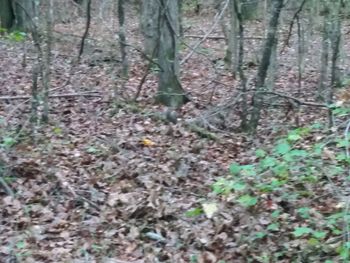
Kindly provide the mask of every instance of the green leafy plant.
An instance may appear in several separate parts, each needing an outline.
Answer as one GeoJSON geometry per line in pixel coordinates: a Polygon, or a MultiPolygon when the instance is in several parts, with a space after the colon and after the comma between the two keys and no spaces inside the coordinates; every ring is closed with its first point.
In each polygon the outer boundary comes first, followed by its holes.
{"type": "Polygon", "coordinates": [[[26,33],[21,31],[14,31],[12,32],[7,35],[7,39],[8,39],[15,42],[22,42],[24,41],[26,37],[26,33]]]}
{"type": "Polygon", "coordinates": [[[11,137],[6,137],[8,136],[4,137],[3,138],[2,143],[0,145],[2,148],[7,149],[11,148],[12,146],[16,144],[16,142],[17,142],[15,138],[11,137]]]}
{"type": "MultiPolygon", "coordinates": [[[[323,127],[319,123],[310,126],[296,129],[289,132],[283,137],[277,139],[275,144],[269,148],[262,148],[255,150],[256,161],[249,164],[232,163],[229,168],[230,175],[225,178],[219,178],[213,185],[213,192],[219,195],[227,196],[228,200],[253,211],[265,211],[262,209],[270,209],[269,222],[261,231],[251,230],[243,239],[254,246],[259,246],[259,239],[287,235],[291,242],[298,240],[306,245],[302,252],[306,258],[316,258],[325,251],[331,251],[347,262],[350,257],[350,243],[346,242],[342,244],[332,244],[332,240],[342,239],[344,222],[350,222],[350,217],[345,210],[340,212],[336,207],[325,213],[318,210],[319,206],[324,206],[321,199],[314,203],[310,201],[307,206],[304,200],[312,200],[323,191],[327,191],[327,184],[330,184],[330,180],[346,180],[347,168],[350,162],[344,150],[350,143],[346,138],[334,138],[330,141],[326,136],[317,136],[318,140],[313,139],[314,134],[321,133],[323,127]],[[266,195],[270,198],[266,201],[266,195]]],[[[274,252],[271,260],[278,260],[278,255],[283,255],[288,250],[289,244],[285,244],[279,250],[274,252]]]]}

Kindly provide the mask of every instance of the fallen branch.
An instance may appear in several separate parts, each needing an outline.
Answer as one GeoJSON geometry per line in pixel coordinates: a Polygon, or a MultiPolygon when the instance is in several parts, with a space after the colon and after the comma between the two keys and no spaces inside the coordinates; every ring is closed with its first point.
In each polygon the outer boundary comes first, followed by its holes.
{"type": "Polygon", "coordinates": [[[208,129],[201,127],[193,123],[186,123],[186,125],[188,128],[190,130],[200,136],[200,137],[209,139],[215,141],[219,141],[220,138],[214,133],[209,131],[208,129]]]}
{"type": "MultiPolygon", "coordinates": [[[[85,93],[75,93],[59,94],[49,95],[49,98],[57,98],[74,97],[81,97],[79,96],[88,97],[101,97],[101,95],[95,92],[87,92],[85,93]]],[[[31,96],[0,96],[0,100],[26,100],[31,99],[31,96]]]]}
{"type": "Polygon", "coordinates": [[[300,99],[276,92],[268,91],[258,91],[255,93],[268,94],[275,95],[283,98],[288,99],[293,101],[299,105],[311,106],[315,107],[319,107],[328,108],[328,105],[324,104],[308,102],[300,100],[300,99]]]}

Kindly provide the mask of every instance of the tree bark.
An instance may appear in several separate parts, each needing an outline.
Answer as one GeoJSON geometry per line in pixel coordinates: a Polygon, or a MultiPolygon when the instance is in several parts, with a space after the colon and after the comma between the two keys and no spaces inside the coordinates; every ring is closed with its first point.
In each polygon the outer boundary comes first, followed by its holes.
{"type": "Polygon", "coordinates": [[[31,24],[33,19],[35,15],[36,3],[32,0],[12,0],[12,7],[14,11],[15,19],[15,21],[14,26],[16,30],[26,31],[30,31],[31,29],[31,24]]]}
{"type": "Polygon", "coordinates": [[[276,37],[278,26],[279,17],[283,6],[283,0],[273,0],[273,11],[269,23],[267,38],[263,49],[263,53],[261,62],[258,69],[257,76],[256,88],[257,92],[254,94],[253,103],[253,108],[250,119],[249,124],[249,129],[252,134],[255,134],[259,123],[262,105],[262,95],[261,91],[265,88],[265,82],[267,74],[270,64],[271,55],[273,50],[273,46],[276,41],[276,37]]]}
{"type": "Polygon", "coordinates": [[[143,0],[141,8],[141,31],[143,35],[144,39],[144,51],[148,56],[153,57],[157,57],[156,48],[157,50],[157,45],[159,37],[159,21],[158,21],[160,9],[159,7],[158,0],[143,0]]]}
{"type": "Polygon", "coordinates": [[[170,107],[177,108],[188,102],[188,100],[178,78],[179,70],[178,47],[178,41],[177,37],[179,34],[179,15],[178,0],[159,0],[160,5],[159,8],[159,40],[158,44],[159,48],[158,55],[158,61],[160,66],[159,81],[158,92],[156,100],[162,104],[170,107]]]}
{"type": "MultiPolygon", "coordinates": [[[[232,69],[233,76],[235,77],[237,72],[238,66],[238,36],[237,38],[238,33],[237,20],[236,13],[240,11],[234,9],[238,8],[238,4],[233,1],[237,1],[235,0],[230,0],[229,6],[230,22],[230,29],[228,39],[228,44],[225,57],[224,59],[226,64],[228,68],[232,69]]],[[[242,23],[242,20],[241,22],[238,23],[242,23]]]]}
{"type": "Polygon", "coordinates": [[[118,0],[118,12],[119,32],[119,43],[121,52],[122,64],[122,77],[125,78],[128,76],[128,64],[126,46],[125,26],[125,19],[124,0],[118,0]]]}
{"type": "Polygon", "coordinates": [[[0,0],[0,27],[8,30],[9,29],[14,25],[15,19],[14,14],[11,3],[11,0],[0,0]]]}

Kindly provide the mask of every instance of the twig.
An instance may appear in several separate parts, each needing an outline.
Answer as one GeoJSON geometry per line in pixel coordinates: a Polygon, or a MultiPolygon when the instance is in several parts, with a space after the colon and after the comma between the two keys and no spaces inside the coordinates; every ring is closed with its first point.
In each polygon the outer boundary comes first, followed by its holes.
{"type": "Polygon", "coordinates": [[[194,53],[196,49],[200,46],[200,44],[204,42],[213,31],[220,20],[225,12],[226,8],[227,8],[229,1],[230,0],[226,0],[226,1],[221,11],[216,17],[216,19],[213,24],[209,31],[204,35],[202,39],[197,42],[193,47],[191,51],[184,57],[180,63],[181,64],[185,63],[194,53]]]}
{"type": "MultiPolygon", "coordinates": [[[[226,37],[224,36],[207,36],[206,39],[212,39],[217,40],[226,39],[226,37]]],[[[200,35],[186,35],[183,37],[188,38],[203,38],[206,36],[200,35]]],[[[244,39],[263,40],[267,38],[263,37],[244,37],[244,39]]]]}
{"type": "Polygon", "coordinates": [[[291,37],[292,33],[292,30],[294,25],[294,21],[298,19],[300,13],[303,9],[304,5],[306,4],[307,0],[303,0],[303,1],[299,7],[298,9],[293,16],[293,17],[289,26],[288,34],[283,47],[281,53],[283,53],[286,47],[289,46],[289,41],[291,37]]]}

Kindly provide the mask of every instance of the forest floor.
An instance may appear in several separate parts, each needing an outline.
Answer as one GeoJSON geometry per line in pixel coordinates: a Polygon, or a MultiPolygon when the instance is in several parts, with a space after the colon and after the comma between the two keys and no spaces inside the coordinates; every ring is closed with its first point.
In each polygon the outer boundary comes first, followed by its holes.
{"type": "MultiPolygon", "coordinates": [[[[53,50],[51,84],[52,94],[81,94],[76,96],[54,98],[50,100],[50,124],[37,127],[35,136],[29,136],[30,101],[0,97],[1,133],[3,140],[1,151],[4,175],[15,195],[10,195],[0,186],[0,262],[108,262],[112,263],[173,262],[324,262],[329,258],[339,262],[339,253],[310,248],[310,238],[296,238],[290,233],[298,226],[303,226],[311,220],[297,216],[297,208],[307,206],[312,211],[322,211],[329,214],[339,210],[339,199],[329,190],[330,185],[322,181],[312,186],[313,194],[289,202],[283,199],[281,192],[266,193],[256,192],[259,198],[256,205],[247,208],[237,203],[235,194],[223,196],[214,193],[212,186],[218,179],[229,175],[229,167],[233,163],[244,165],[257,163],[256,149],[271,149],[277,139],[295,126],[295,114],[282,107],[264,109],[261,125],[255,138],[237,131],[238,121],[236,108],[226,115],[225,125],[210,130],[217,138],[206,138],[188,128],[187,121],[194,118],[205,118],[207,110],[225,102],[238,92],[239,84],[223,66],[225,44],[223,40],[207,39],[199,50],[208,57],[195,54],[182,66],[181,81],[192,100],[180,110],[178,124],[170,124],[157,117],[165,109],[154,102],[158,79],[153,71],[147,78],[136,104],[124,102],[134,96],[147,67],[136,50],[129,48],[130,75],[125,87],[121,88],[114,60],[113,39],[108,44],[102,40],[110,39],[110,32],[104,32],[94,22],[81,63],[72,66],[79,41],[75,32],[82,32],[84,20],[69,24],[56,25],[53,50]],[[273,223],[275,211],[281,212],[278,216],[279,229],[262,237],[256,236],[273,223]],[[119,104],[113,101],[113,90],[118,84],[119,104]],[[95,92],[98,96],[82,96],[84,92],[95,92]],[[311,251],[317,251],[317,258],[311,251]]],[[[0,96],[30,96],[33,66],[36,62],[35,50],[31,42],[17,43],[4,38],[0,40],[0,96]]],[[[276,91],[306,101],[315,102],[320,41],[310,41],[301,90],[297,90],[296,40],[293,35],[290,45],[280,54],[276,91]]],[[[212,18],[190,15],[184,19],[185,35],[202,35],[211,27],[212,18]]],[[[299,122],[302,127],[315,122],[326,123],[327,110],[306,106],[301,109],[299,122]]],[[[254,62],[261,49],[261,40],[246,40],[247,60],[254,62]]],[[[132,45],[141,47],[136,21],[128,30],[128,39],[132,45]]],[[[261,36],[261,23],[250,23],[246,36],[261,36]]],[[[328,134],[318,132],[309,135],[307,142],[311,143],[328,134]]],[[[247,68],[246,73],[252,83],[256,68],[252,62],[252,68],[247,68]]],[[[185,42],[193,46],[199,39],[186,37],[185,42]]],[[[288,26],[281,28],[280,38],[285,39],[288,26]]],[[[210,35],[223,35],[219,27],[210,35]]],[[[338,243],[329,241],[332,236],[328,233],[323,242],[338,243]]],[[[181,52],[183,58],[190,51],[185,47],[181,52]]],[[[350,47],[346,47],[345,53],[350,54],[350,47]]]]}

